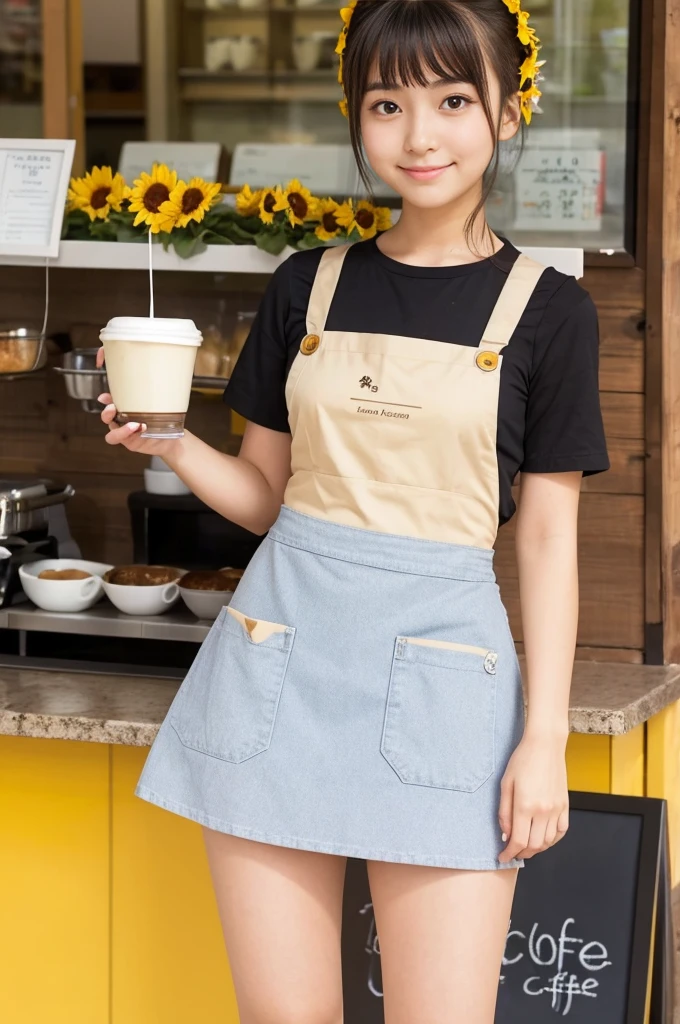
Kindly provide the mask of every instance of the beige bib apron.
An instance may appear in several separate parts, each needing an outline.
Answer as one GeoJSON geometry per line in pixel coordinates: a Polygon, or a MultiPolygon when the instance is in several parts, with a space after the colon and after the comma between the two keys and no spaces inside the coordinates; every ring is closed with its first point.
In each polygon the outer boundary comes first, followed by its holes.
{"type": "Polygon", "coordinates": [[[494,546],[499,520],[499,484],[496,440],[502,349],[507,345],[545,268],[522,255],[513,266],[478,347],[403,336],[325,330],[325,324],[349,245],[328,248],[322,256],[311,293],[307,317],[307,333],[291,367],[285,391],[292,436],[292,475],[285,490],[284,504],[298,511],[345,525],[420,538],[488,548],[494,546]]]}

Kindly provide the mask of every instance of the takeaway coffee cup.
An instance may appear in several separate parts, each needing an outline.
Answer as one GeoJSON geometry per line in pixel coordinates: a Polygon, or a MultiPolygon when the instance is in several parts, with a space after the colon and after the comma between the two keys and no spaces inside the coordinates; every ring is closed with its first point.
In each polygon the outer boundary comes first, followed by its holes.
{"type": "Polygon", "coordinates": [[[106,367],[110,393],[117,410],[116,422],[121,425],[131,421],[147,424],[141,436],[151,438],[181,438],[184,433],[184,422],[189,403],[195,359],[203,337],[191,319],[132,317],[114,317],[100,333],[105,352],[106,367]]]}

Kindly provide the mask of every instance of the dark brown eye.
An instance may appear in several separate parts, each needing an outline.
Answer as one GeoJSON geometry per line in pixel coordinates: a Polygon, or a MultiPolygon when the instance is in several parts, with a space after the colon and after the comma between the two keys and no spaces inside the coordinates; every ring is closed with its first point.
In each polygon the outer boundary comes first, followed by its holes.
{"type": "Polygon", "coordinates": [[[397,104],[392,101],[381,101],[372,108],[377,110],[379,107],[390,108],[384,110],[383,113],[389,115],[395,113],[399,108],[397,104]]]}
{"type": "Polygon", "coordinates": [[[467,102],[464,97],[460,96],[452,96],[447,98],[444,102],[447,104],[449,104],[448,109],[453,110],[458,110],[462,109],[467,102]]]}

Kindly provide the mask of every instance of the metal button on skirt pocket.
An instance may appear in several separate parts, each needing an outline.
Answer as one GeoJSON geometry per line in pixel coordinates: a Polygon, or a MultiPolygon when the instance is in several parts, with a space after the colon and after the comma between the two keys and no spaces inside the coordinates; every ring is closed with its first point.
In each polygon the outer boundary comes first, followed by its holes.
{"type": "Polygon", "coordinates": [[[169,718],[182,743],[186,746],[224,760],[238,763],[265,751],[270,745],[284,680],[295,635],[294,627],[255,618],[228,606],[221,613],[201,647],[169,712],[169,718]]]}
{"type": "Polygon", "coordinates": [[[398,636],[395,642],[381,745],[381,753],[404,783],[474,793],[495,771],[495,730],[497,653],[491,649],[444,641],[398,636]]]}

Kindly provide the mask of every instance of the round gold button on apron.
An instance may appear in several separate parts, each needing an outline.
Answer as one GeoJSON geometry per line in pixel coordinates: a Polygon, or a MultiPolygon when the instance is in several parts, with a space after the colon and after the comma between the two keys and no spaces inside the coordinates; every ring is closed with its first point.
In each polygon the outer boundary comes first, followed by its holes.
{"type": "Polygon", "coordinates": [[[495,370],[498,365],[499,358],[497,353],[490,351],[482,351],[477,354],[475,361],[477,366],[483,371],[488,372],[495,370]]]}
{"type": "Polygon", "coordinates": [[[308,334],[303,339],[300,346],[301,353],[305,355],[309,355],[313,353],[318,349],[320,342],[319,336],[314,334],[308,334]]]}

